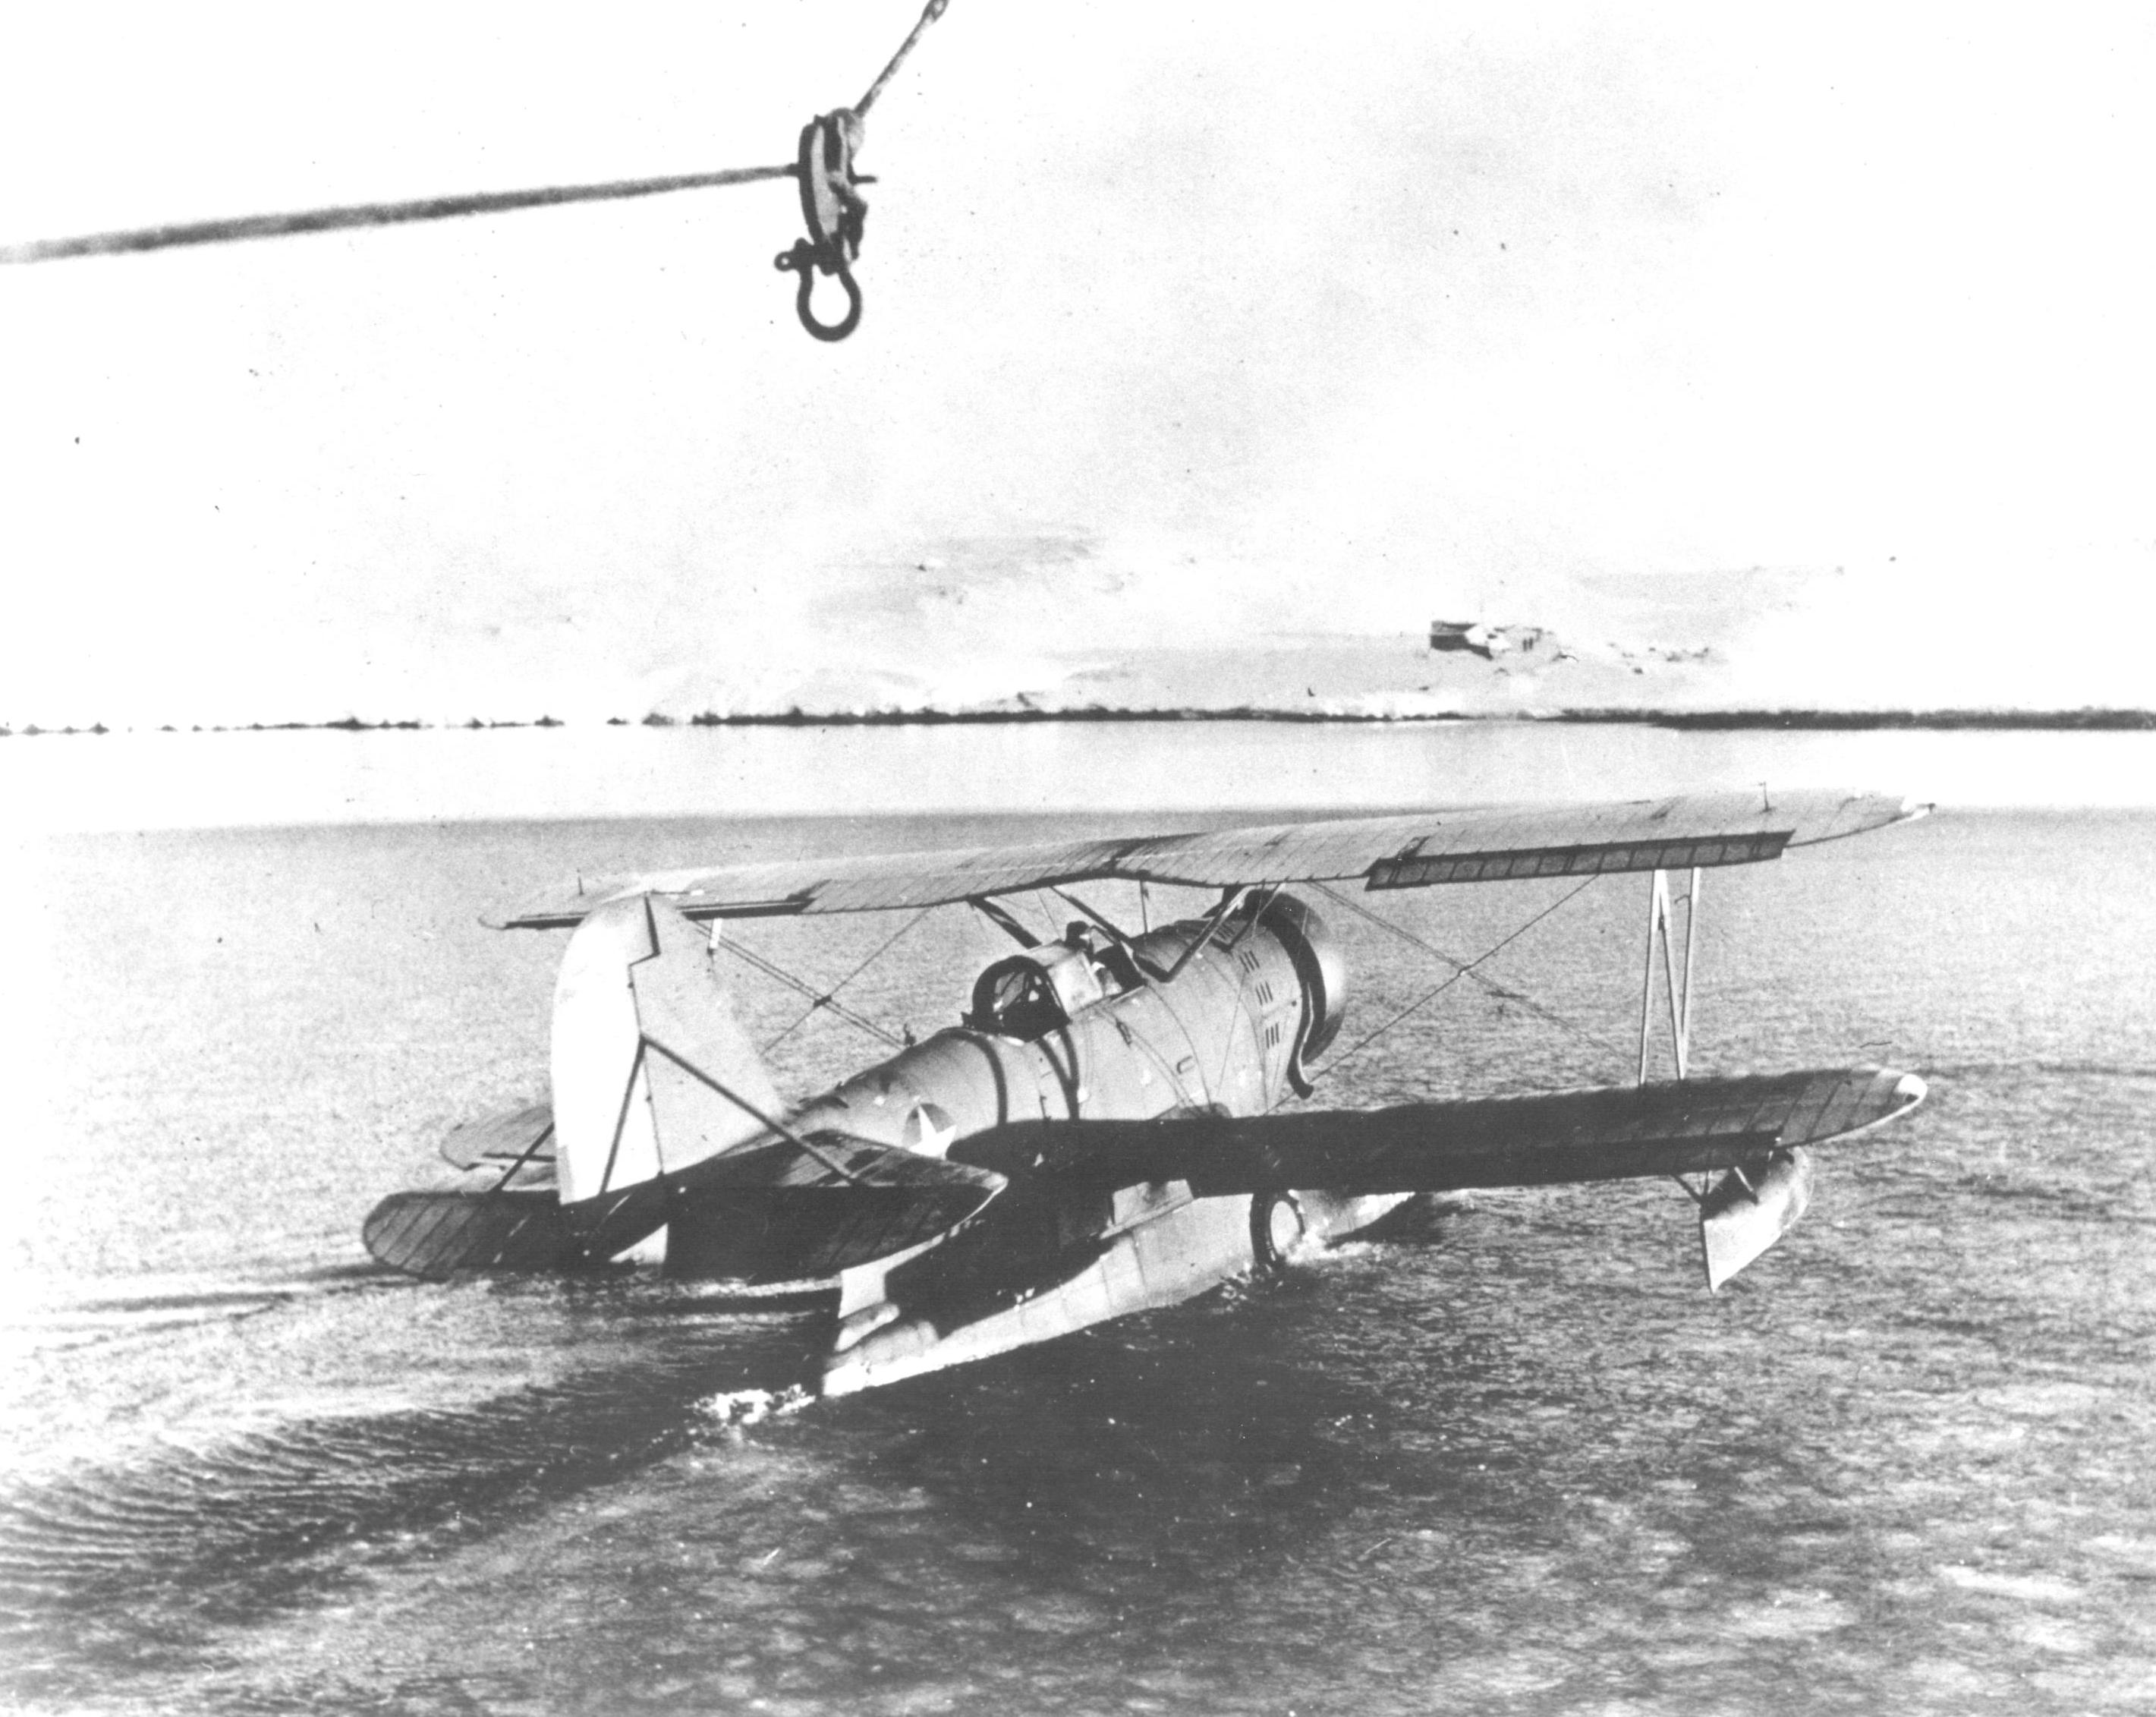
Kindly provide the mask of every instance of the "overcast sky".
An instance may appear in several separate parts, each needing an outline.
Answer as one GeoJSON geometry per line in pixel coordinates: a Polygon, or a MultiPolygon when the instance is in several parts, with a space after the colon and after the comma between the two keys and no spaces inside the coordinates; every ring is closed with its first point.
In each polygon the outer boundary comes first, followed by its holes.
{"type": "MultiPolygon", "coordinates": [[[[843,346],[811,342],[771,261],[799,226],[790,184],[204,250],[0,269],[0,448],[9,622],[0,632],[0,722],[605,717],[782,696],[816,673],[893,671],[952,702],[1049,682],[1075,651],[1417,629],[1445,612],[1609,632],[1635,589],[1743,592],[1754,568],[1804,592],[1728,645],[1734,695],[1768,703],[2156,704],[2149,594],[2156,568],[2156,28],[2145,8],[1541,7],[1375,3],[1332,8],[953,1],[870,119],[864,326],[843,346]]],[[[856,98],[919,13],[911,0],[590,8],[46,7],[10,23],[8,100],[0,109],[0,239],[272,209],[786,161],[808,116],[856,98]]]]}

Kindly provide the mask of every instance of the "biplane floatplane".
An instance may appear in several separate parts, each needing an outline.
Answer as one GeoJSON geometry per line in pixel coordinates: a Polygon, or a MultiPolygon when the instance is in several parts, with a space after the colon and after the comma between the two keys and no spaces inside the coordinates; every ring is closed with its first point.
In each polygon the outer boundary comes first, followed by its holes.
{"type": "Polygon", "coordinates": [[[578,1268],[662,1247],[668,1272],[744,1284],[837,1284],[838,1320],[819,1388],[839,1394],[1002,1351],[1189,1295],[1368,1225],[1414,1193],[1656,1176],[1676,1177],[1697,1203],[1710,1288],[1760,1255],[1802,1214],[1810,1195],[1810,1147],[1858,1135],[1910,1111],[1926,1093],[1917,1076],[1875,1066],[1738,1077],[1687,1077],[1691,955],[1700,871],[1888,826],[1924,810],[1897,798],[1810,792],[1392,815],[1178,835],[742,866],[590,882],[489,921],[504,928],[572,928],[553,1002],[551,1102],[459,1128],[444,1149],[463,1184],[388,1197],[367,1219],[365,1243],[381,1261],[417,1275],[578,1268]],[[1624,872],[1650,876],[1638,1081],[1621,1086],[1348,1111],[1279,1107],[1312,1091],[1310,1068],[1340,1032],[1348,983],[1338,947],[1318,913],[1286,887],[1360,882],[1368,892],[1624,872]],[[720,919],[879,911],[963,903],[995,922],[1019,947],[980,974],[962,1020],[802,1103],[783,1098],[738,1023],[715,963],[720,919]],[[1205,916],[1129,933],[1071,891],[1110,881],[1218,890],[1205,916]],[[1059,941],[1033,936],[1004,902],[1024,891],[1052,891],[1081,916],[1059,941]],[[1675,1080],[1647,1078],[1658,954],[1675,1080]],[[1691,872],[1679,954],[1666,877],[1691,872]]]}

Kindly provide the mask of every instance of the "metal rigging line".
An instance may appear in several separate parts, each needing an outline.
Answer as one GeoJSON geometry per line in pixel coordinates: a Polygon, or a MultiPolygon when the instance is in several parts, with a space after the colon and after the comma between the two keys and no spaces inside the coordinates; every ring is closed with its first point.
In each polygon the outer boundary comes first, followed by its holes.
{"type": "Polygon", "coordinates": [[[949,0],[929,0],[921,16],[882,71],[852,110],[857,116],[865,114],[910,54],[929,24],[943,16],[949,0]]]}
{"type": "Polygon", "coordinates": [[[1499,983],[1476,969],[1479,962],[1466,962],[1429,942],[1326,883],[1315,884],[1318,890],[1339,904],[1474,980],[1491,995],[1520,1006],[1540,1018],[1612,1053],[1625,1054],[1623,1046],[1569,1019],[1526,994],[1499,983]]]}
{"type": "Polygon", "coordinates": [[[1345,1063],[1479,967],[1591,886],[1599,877],[1591,875],[1558,899],[1534,915],[1473,960],[1460,964],[1452,974],[1342,1053],[1332,1058],[1325,1067],[1308,1075],[1312,1084],[1331,1075],[1345,1063]]]}
{"type": "Polygon", "coordinates": [[[818,1010],[826,1010],[893,1048],[901,1046],[901,1040],[881,1026],[839,1003],[833,994],[822,991],[731,938],[714,938],[714,945],[724,948],[760,972],[810,1000],[810,1008],[762,1047],[766,1053],[818,1010]]]}
{"type": "Polygon", "coordinates": [[[914,1041],[908,1028],[897,1036],[836,1000],[837,992],[852,983],[926,917],[933,907],[926,907],[918,912],[859,964],[826,991],[821,991],[731,938],[713,938],[716,944],[728,948],[752,965],[810,999],[810,1006],[762,1046],[767,1055],[820,1010],[827,1010],[895,1049],[905,1047],[914,1041]]]}
{"type": "Polygon", "coordinates": [[[0,247],[0,263],[28,263],[83,256],[120,254],[459,218],[574,203],[633,198],[685,190],[796,177],[795,166],[733,169],[627,181],[439,197],[403,202],[339,206],[301,211],[239,217],[33,241],[0,247]]]}

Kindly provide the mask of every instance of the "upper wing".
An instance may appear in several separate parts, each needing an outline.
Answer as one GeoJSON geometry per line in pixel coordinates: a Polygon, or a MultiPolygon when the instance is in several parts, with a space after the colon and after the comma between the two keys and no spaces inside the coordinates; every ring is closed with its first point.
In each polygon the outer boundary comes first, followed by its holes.
{"type": "Polygon", "coordinates": [[[655,892],[689,918],[700,919],[925,907],[1040,887],[1109,879],[1212,887],[1363,879],[1370,890],[1445,883],[1727,865],[1774,859],[1784,850],[1867,831],[1922,815],[1929,808],[1895,796],[1817,790],[1771,794],[1707,794],[1647,800],[1431,811],[1181,834],[757,864],[583,880],[487,921],[498,928],[566,928],[606,899],[626,892],[655,892]]]}

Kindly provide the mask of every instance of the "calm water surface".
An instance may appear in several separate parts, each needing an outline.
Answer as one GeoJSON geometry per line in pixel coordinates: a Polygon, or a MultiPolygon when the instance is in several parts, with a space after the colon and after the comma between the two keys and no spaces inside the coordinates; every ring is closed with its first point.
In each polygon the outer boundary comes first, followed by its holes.
{"type": "MultiPolygon", "coordinates": [[[[1952,1712],[2156,1708],[2156,1197],[2148,1164],[2156,1083],[2156,811],[1970,810],[1707,882],[1697,1057],[1712,1072],[1887,1058],[1933,1078],[1933,1102],[1885,1139],[1830,1156],[1807,1223],[1718,1298],[1701,1288],[1689,1205],[1668,1185],[1486,1195],[1415,1208],[1389,1231],[1253,1284],[996,1361],[744,1426],[725,1417],[730,1393],[785,1379],[819,1329],[813,1309],[752,1311],[632,1272],[606,1281],[425,1288],[374,1272],[356,1234],[376,1197],[427,1178],[449,1123],[537,1089],[556,938],[485,933],[475,913],[582,866],[1017,839],[1101,825],[1067,815],[280,827],[56,835],[31,855],[27,1069],[4,1243],[13,1288],[0,1416],[0,1701],[25,1711],[1109,1711],[1952,1712]]],[[[1322,1099],[1347,1105],[1625,1077],[1645,879],[1600,882],[1505,951],[1488,969],[1537,1008],[1461,984],[1333,1073],[1322,1099]]],[[[997,944],[956,912],[931,917],[845,994],[871,1017],[939,1026],[997,944]]],[[[1398,922],[1456,954],[1478,954],[1562,891],[1520,883],[1387,901],[1398,922]]],[[[1339,913],[1355,979],[1348,1043],[1437,981],[1426,957],[1339,913]]],[[[896,924],[745,926],[745,942],[813,977],[842,976],[896,924]]],[[[772,1060],[797,1091],[876,1050],[824,1018],[781,1041],[772,1060]]],[[[742,1004],[762,1037],[793,1020],[788,993],[745,982],[742,1004]]]]}

